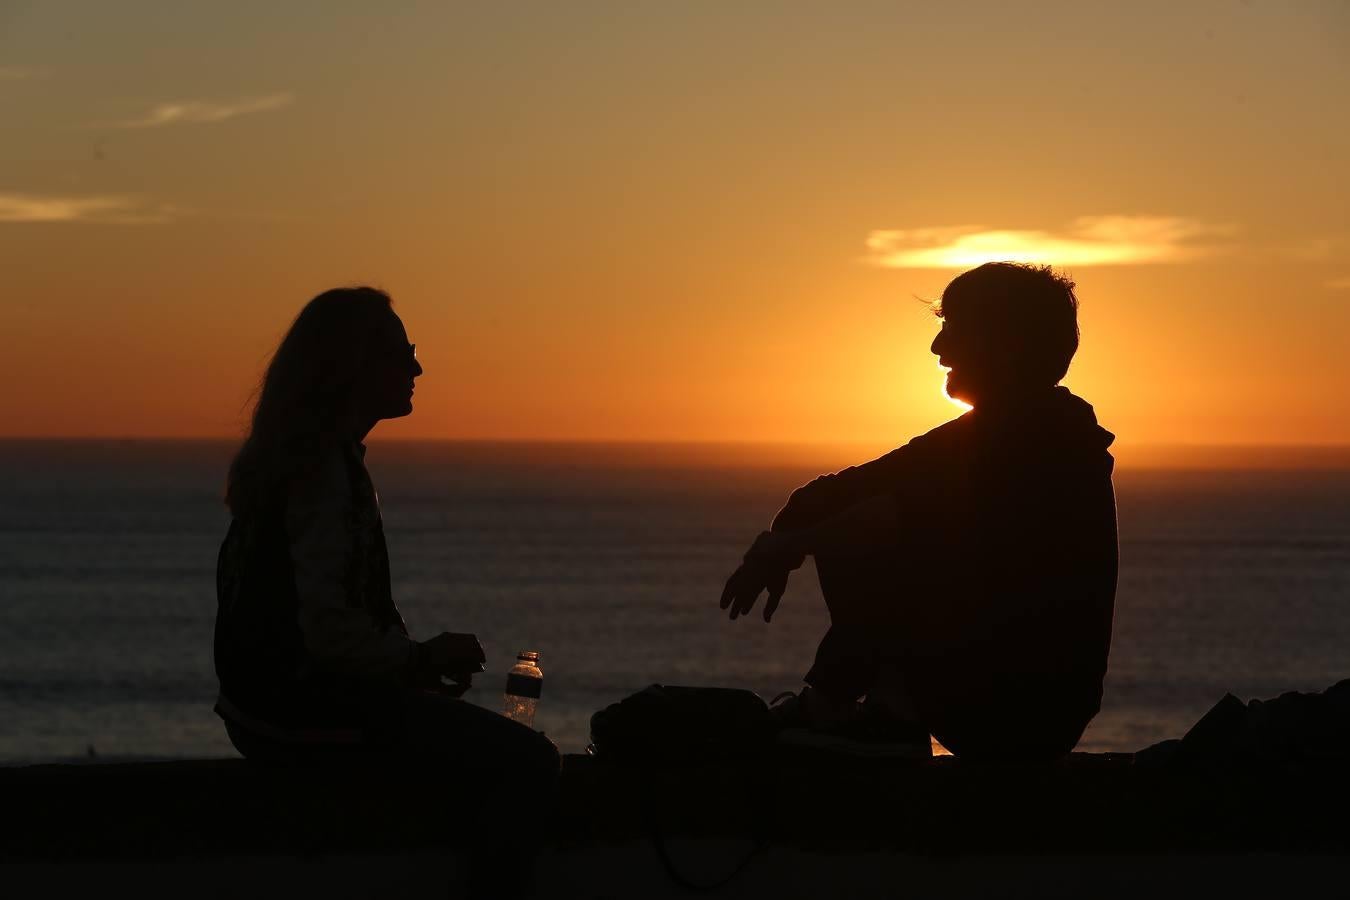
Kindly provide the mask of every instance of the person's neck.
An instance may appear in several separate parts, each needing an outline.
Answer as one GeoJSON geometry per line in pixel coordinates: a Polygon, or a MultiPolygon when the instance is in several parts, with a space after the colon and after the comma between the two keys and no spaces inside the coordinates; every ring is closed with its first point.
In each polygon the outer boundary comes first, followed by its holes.
{"type": "Polygon", "coordinates": [[[358,444],[363,444],[368,435],[379,421],[378,417],[367,418],[358,416],[353,418],[351,426],[346,430],[352,441],[358,444]]]}
{"type": "Polygon", "coordinates": [[[1036,402],[1050,393],[1055,386],[1046,387],[1041,385],[1010,385],[1006,384],[980,393],[980,395],[972,400],[971,405],[978,412],[996,415],[1004,411],[1020,409],[1036,402]]]}

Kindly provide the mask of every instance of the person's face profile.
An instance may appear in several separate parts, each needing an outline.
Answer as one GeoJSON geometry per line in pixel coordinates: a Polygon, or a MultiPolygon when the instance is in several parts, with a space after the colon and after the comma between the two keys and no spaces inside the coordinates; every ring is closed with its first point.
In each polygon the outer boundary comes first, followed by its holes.
{"type": "Polygon", "coordinates": [[[930,346],[930,351],[938,357],[938,364],[946,370],[945,393],[953,399],[973,404],[973,397],[968,377],[969,359],[969,337],[960,326],[954,323],[949,315],[942,320],[942,327],[930,346]]]}
{"type": "Polygon", "coordinates": [[[367,372],[367,387],[371,415],[378,419],[402,417],[411,414],[415,379],[424,372],[416,357],[416,348],[409,340],[403,323],[397,315],[391,314],[378,333],[367,372]]]}
{"type": "Polygon", "coordinates": [[[1007,354],[1007,347],[1000,335],[992,330],[989,321],[980,318],[970,319],[968,310],[965,318],[948,313],[942,321],[942,328],[930,347],[931,352],[938,356],[938,364],[947,369],[946,392],[950,398],[975,406],[980,397],[989,395],[1010,379],[1012,363],[1007,354]]]}

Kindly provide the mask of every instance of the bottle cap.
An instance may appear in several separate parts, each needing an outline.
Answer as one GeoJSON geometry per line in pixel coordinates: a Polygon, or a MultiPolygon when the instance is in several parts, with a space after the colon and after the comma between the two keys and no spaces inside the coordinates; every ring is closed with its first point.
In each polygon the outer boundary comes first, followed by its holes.
{"type": "Polygon", "coordinates": [[[533,662],[538,662],[540,658],[540,655],[538,651],[520,651],[517,656],[518,660],[533,662]]]}

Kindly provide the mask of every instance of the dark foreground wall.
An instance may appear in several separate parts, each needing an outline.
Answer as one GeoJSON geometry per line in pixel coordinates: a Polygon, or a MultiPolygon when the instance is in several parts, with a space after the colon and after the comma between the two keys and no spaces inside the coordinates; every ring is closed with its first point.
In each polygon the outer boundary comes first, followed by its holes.
{"type": "Polygon", "coordinates": [[[976,765],[945,758],[922,764],[880,764],[821,757],[783,756],[722,765],[626,769],[577,755],[565,758],[558,813],[551,822],[527,803],[502,810],[503,785],[481,784],[470,775],[432,768],[357,766],[263,768],[238,760],[0,768],[0,861],[166,860],[187,857],[420,852],[461,845],[485,828],[519,827],[553,849],[576,849],[660,836],[757,839],[766,845],[824,851],[886,850],[924,854],[1064,854],[1339,853],[1350,851],[1350,773],[1338,765],[1176,771],[1144,769],[1130,755],[1075,755],[1055,765],[976,765]]]}

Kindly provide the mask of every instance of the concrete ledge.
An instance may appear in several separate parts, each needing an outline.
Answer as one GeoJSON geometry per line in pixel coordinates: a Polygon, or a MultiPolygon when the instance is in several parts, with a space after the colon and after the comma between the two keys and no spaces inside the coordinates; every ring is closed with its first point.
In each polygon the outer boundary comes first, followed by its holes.
{"type": "Polygon", "coordinates": [[[41,766],[1,769],[0,859],[5,861],[192,858],[204,856],[375,854],[452,847],[515,815],[548,846],[562,850],[645,839],[653,833],[684,838],[755,837],[768,844],[820,852],[900,851],[930,856],[949,854],[1336,853],[1350,850],[1350,824],[1343,814],[1350,796],[1350,774],[1343,765],[1179,772],[1142,770],[1129,755],[1076,754],[1054,765],[978,765],[945,758],[922,764],[879,764],[829,757],[779,754],[762,760],[642,770],[611,765],[583,756],[565,757],[556,819],[546,823],[530,809],[504,809],[502,785],[485,784],[466,773],[406,766],[257,767],[240,759],[99,765],[41,766]]]}

